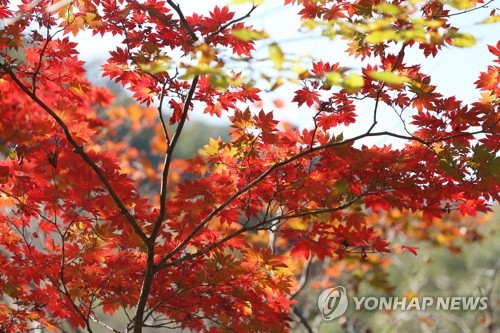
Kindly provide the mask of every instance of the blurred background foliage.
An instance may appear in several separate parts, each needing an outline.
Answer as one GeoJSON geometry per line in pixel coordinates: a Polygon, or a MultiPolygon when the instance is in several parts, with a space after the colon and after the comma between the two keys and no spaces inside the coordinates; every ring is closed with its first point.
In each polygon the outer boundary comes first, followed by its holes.
{"type": "MultiPolygon", "coordinates": [[[[497,206],[493,213],[476,218],[477,224],[489,220],[477,229],[479,238],[472,241],[457,240],[451,248],[432,241],[422,241],[414,242],[415,247],[419,247],[417,257],[408,252],[391,254],[383,257],[369,258],[368,263],[360,263],[358,258],[346,259],[344,263],[333,264],[331,269],[336,271],[328,276],[322,276],[328,282],[314,283],[311,291],[303,294],[298,301],[305,317],[315,332],[325,333],[348,332],[461,332],[465,333],[482,332],[500,332],[500,233],[500,207],[497,206]],[[350,300],[352,296],[374,296],[410,297],[471,296],[487,296],[489,300],[488,309],[484,311],[437,311],[434,306],[422,311],[356,311],[352,300],[345,315],[330,322],[322,321],[316,305],[317,298],[322,289],[313,287],[322,287],[345,286],[350,300]]],[[[303,325],[298,325],[294,332],[307,332],[303,325]]],[[[312,280],[317,282],[317,277],[312,280]]]]}

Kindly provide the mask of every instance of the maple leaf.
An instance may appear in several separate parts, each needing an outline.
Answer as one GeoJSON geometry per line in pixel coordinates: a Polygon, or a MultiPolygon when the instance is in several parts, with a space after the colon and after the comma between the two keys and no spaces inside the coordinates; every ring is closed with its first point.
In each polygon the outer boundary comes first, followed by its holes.
{"type": "Polygon", "coordinates": [[[103,305],[103,312],[112,315],[120,308],[121,308],[121,303],[118,299],[118,301],[112,302],[105,302],[103,305]]]}
{"type": "Polygon", "coordinates": [[[303,239],[300,239],[294,244],[292,249],[290,253],[291,256],[295,256],[299,259],[303,258],[304,259],[308,259],[310,255],[311,249],[309,248],[307,240],[303,239]]]}
{"type": "Polygon", "coordinates": [[[401,246],[402,251],[403,250],[407,250],[413,254],[413,255],[417,256],[417,251],[419,248],[419,247],[403,246],[405,245],[401,246]]]}
{"type": "Polygon", "coordinates": [[[310,107],[311,106],[315,103],[319,102],[319,99],[320,95],[318,92],[314,91],[310,91],[310,90],[306,88],[302,88],[302,89],[297,90],[294,97],[291,101],[297,103],[299,107],[303,105],[304,103],[308,106],[310,107]]]}
{"type": "Polygon", "coordinates": [[[489,66],[487,72],[481,72],[479,78],[475,83],[477,87],[483,90],[497,90],[500,92],[499,84],[500,78],[500,71],[496,68],[492,66],[489,66]]]}
{"type": "Polygon", "coordinates": [[[489,51],[499,59],[493,60],[497,63],[500,63],[500,41],[498,41],[496,45],[497,46],[489,45],[488,46],[489,51]]]}
{"type": "Polygon", "coordinates": [[[355,122],[355,112],[344,112],[336,113],[335,112],[326,114],[322,113],[317,117],[317,125],[325,130],[331,129],[329,128],[335,127],[342,124],[349,125],[355,122]]]}
{"type": "MultiPolygon", "coordinates": [[[[187,16],[181,3],[154,0],[53,2],[0,0],[0,93],[1,99],[0,152],[5,159],[0,166],[0,288],[8,299],[0,300],[0,331],[25,332],[35,327],[56,332],[66,325],[89,332],[91,323],[104,314],[113,318],[126,309],[136,309],[123,327],[134,327],[134,332],[177,326],[189,332],[286,332],[292,329],[294,298],[301,305],[300,291],[309,286],[321,287],[344,272],[388,291],[385,268],[390,261],[388,239],[402,236],[410,241],[430,241],[458,253],[462,242],[481,240],[477,226],[498,196],[498,124],[500,43],[487,46],[494,60],[481,71],[475,85],[482,95],[473,103],[444,95],[440,80],[405,60],[408,52],[420,58],[441,55],[444,45],[466,47],[477,42],[473,36],[463,33],[444,2],[430,1],[414,7],[404,2],[284,0],[297,9],[278,13],[304,19],[302,29],[327,38],[338,36],[347,43],[346,58],[339,55],[334,63],[310,48],[304,58],[280,41],[260,41],[270,36],[248,25],[262,0],[235,0],[250,6],[234,11],[231,3],[203,13],[200,6],[187,16]],[[96,75],[118,83],[138,104],[123,104],[110,91],[91,82],[78,50],[94,47],[97,35],[115,35],[120,41],[96,75]],[[230,120],[229,138],[212,139],[199,151],[193,142],[200,133],[188,132],[193,112],[230,120]],[[310,108],[297,124],[285,120],[268,106],[286,109],[285,100],[310,108]],[[385,108],[394,110],[396,122],[411,125],[396,131],[385,108]],[[188,159],[180,158],[185,148],[192,148],[188,159]],[[376,144],[398,138],[398,144],[376,144]],[[326,275],[327,279],[315,279],[312,273],[326,275]],[[357,69],[347,67],[359,57],[357,69]],[[358,116],[369,121],[357,125],[358,116]],[[89,38],[72,38],[84,32],[89,38]],[[255,46],[264,43],[264,52],[255,46]]],[[[451,1],[454,8],[470,9],[471,2],[451,1]]],[[[400,248],[416,255],[417,247],[404,246],[400,248]]],[[[278,24],[289,20],[276,15],[278,24]]]]}
{"type": "Polygon", "coordinates": [[[230,12],[228,6],[224,6],[220,9],[217,5],[211,13],[210,11],[210,14],[211,18],[219,23],[219,24],[224,23],[234,18],[234,12],[230,12]]]}
{"type": "Polygon", "coordinates": [[[9,172],[9,167],[7,166],[0,166],[0,184],[6,184],[8,182],[9,172]]]}

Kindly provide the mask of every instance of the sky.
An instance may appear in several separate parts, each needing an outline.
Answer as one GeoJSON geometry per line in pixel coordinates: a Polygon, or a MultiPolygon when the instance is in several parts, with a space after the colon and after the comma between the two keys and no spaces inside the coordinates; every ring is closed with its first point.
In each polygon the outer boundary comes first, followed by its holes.
{"type": "MultiPolygon", "coordinates": [[[[474,85],[480,71],[484,71],[494,57],[487,50],[486,44],[495,44],[500,37],[500,24],[479,24],[489,15],[490,9],[482,9],[462,15],[454,16],[452,23],[463,28],[462,32],[471,33],[477,40],[477,44],[471,48],[446,47],[436,58],[425,58],[415,52],[407,51],[406,64],[421,64],[423,72],[432,75],[433,84],[438,86],[438,92],[470,102],[476,100],[479,94],[474,85]]],[[[296,14],[298,10],[295,6],[283,6],[283,0],[267,0],[256,9],[251,18],[244,21],[256,28],[266,31],[271,38],[256,43],[257,52],[266,52],[268,43],[277,42],[288,57],[309,56],[331,62],[339,62],[359,72],[360,62],[347,56],[344,52],[345,46],[338,38],[331,40],[319,37],[317,33],[304,34],[298,32],[301,24],[296,14]]],[[[121,40],[107,36],[99,40],[89,33],[78,36],[80,57],[90,65],[98,66],[104,63],[110,51],[115,49],[121,40]],[[99,47],[88,47],[94,45],[99,47]]],[[[294,124],[300,127],[311,127],[313,111],[303,107],[298,109],[296,104],[287,103],[284,108],[274,111],[277,118],[294,124]]],[[[216,5],[223,6],[231,1],[182,0],[179,4],[186,16],[195,11],[207,13],[216,5]]],[[[264,104],[265,111],[270,111],[274,108],[270,99],[281,96],[290,103],[293,96],[293,92],[298,86],[286,85],[275,91],[276,95],[268,97],[264,104]]],[[[381,109],[381,115],[387,124],[385,130],[401,131],[402,127],[392,111],[387,107],[381,109]]],[[[370,126],[371,117],[359,117],[359,126],[354,126],[350,129],[339,128],[344,134],[353,135],[358,134],[370,126]]],[[[190,118],[216,124],[228,124],[227,118],[222,120],[205,115],[198,111],[190,118]]],[[[237,16],[246,13],[248,6],[230,4],[232,10],[237,10],[237,16]]],[[[371,104],[359,105],[359,107],[371,113],[372,108],[371,104]]],[[[376,140],[371,143],[382,143],[376,140]]]]}

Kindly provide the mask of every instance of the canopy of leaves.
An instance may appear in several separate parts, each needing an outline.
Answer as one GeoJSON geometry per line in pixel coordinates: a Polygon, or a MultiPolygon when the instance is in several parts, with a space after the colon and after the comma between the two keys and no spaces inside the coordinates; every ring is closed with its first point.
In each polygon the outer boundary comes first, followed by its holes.
{"type": "Polygon", "coordinates": [[[18,1],[0,0],[0,298],[0,332],[26,332],[34,327],[56,332],[65,326],[95,332],[105,330],[140,333],[145,328],[177,328],[199,332],[284,332],[293,324],[295,297],[311,263],[340,262],[349,255],[366,262],[370,254],[382,255],[402,247],[414,253],[412,245],[389,243],[394,232],[416,239],[430,239],[446,231],[464,238],[473,237],[474,227],[461,229],[463,216],[475,216],[499,199],[499,168],[500,42],[488,46],[492,61],[475,82],[481,98],[471,103],[440,93],[431,76],[405,55],[411,51],[422,58],[436,57],[444,48],[461,48],[473,46],[477,39],[451,24],[450,17],[489,6],[481,1],[335,1],[285,0],[283,6],[296,6],[304,31],[319,31],[327,42],[338,36],[347,42],[347,55],[360,61],[360,70],[327,59],[293,58],[276,42],[267,40],[269,34],[247,23],[264,1],[235,1],[247,7],[211,6],[210,10],[189,14],[171,0],[146,0],[18,1]],[[123,86],[138,104],[113,106],[113,93],[88,81],[78,47],[97,47],[79,38],[84,32],[94,36],[110,34],[121,40],[102,67],[101,75],[123,86]],[[176,159],[179,147],[191,143],[184,126],[196,111],[230,121],[229,137],[211,139],[189,159],[176,159]],[[290,112],[311,112],[310,126],[296,128],[276,119],[273,109],[266,106],[272,92],[285,84],[294,88],[274,103],[277,109],[285,104],[290,112]],[[372,222],[390,211],[420,216],[419,225],[372,222]],[[395,111],[402,131],[385,128],[380,114],[383,106],[395,111]],[[110,327],[102,313],[112,315],[119,310],[128,316],[121,327],[110,327]],[[371,138],[401,140],[401,146],[362,144],[371,138]],[[343,128],[359,128],[359,135],[343,137],[343,128]],[[371,120],[365,129],[360,118],[371,120]],[[265,45],[263,53],[255,47],[265,45]]]}

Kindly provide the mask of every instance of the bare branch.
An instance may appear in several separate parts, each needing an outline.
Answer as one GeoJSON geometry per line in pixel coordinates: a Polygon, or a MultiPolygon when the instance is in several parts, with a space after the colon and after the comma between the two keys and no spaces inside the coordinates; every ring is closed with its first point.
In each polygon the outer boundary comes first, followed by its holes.
{"type": "Polygon", "coordinates": [[[295,299],[298,295],[304,289],[308,282],[309,278],[309,274],[313,256],[311,255],[306,262],[303,267],[303,270],[300,279],[298,289],[291,295],[291,299],[295,299]]]}
{"type": "Polygon", "coordinates": [[[103,322],[102,322],[95,317],[94,316],[90,316],[91,320],[96,323],[100,325],[108,330],[109,330],[116,333],[125,333],[112,327],[103,322]]]}
{"type": "Polygon", "coordinates": [[[177,128],[170,141],[167,150],[164,162],[162,176],[160,195],[160,210],[159,215],[156,221],[152,232],[149,239],[154,240],[160,229],[166,214],[167,183],[170,166],[172,159],[173,153],[186,121],[191,102],[198,82],[199,77],[197,74],[192,80],[190,89],[185,99],[184,104],[183,112],[177,128]]]}
{"type": "Polygon", "coordinates": [[[308,333],[312,333],[314,332],[312,328],[306,319],[303,315],[301,311],[296,307],[293,308],[293,313],[298,317],[300,321],[304,326],[306,330],[308,333]]]}
{"type": "MultiPolygon", "coordinates": [[[[373,113],[373,120],[372,124],[368,130],[367,132],[370,133],[377,124],[378,122],[377,118],[378,108],[380,100],[381,94],[386,84],[387,83],[383,82],[380,87],[376,94],[375,103],[373,113]]],[[[408,44],[404,42],[399,52],[395,63],[392,69],[391,68],[391,72],[394,72],[401,63],[403,58],[405,49],[408,44]]]]}
{"type": "Polygon", "coordinates": [[[166,125],[165,121],[163,117],[162,108],[163,110],[163,104],[165,97],[165,90],[167,82],[166,82],[162,85],[162,89],[160,97],[160,102],[158,108],[158,115],[164,134],[167,144],[167,146],[170,146],[170,139],[166,125]]]}
{"type": "Polygon", "coordinates": [[[193,40],[194,41],[198,41],[198,38],[194,32],[192,28],[187,21],[179,5],[174,3],[172,0],[167,0],[167,3],[175,10],[179,17],[183,26],[189,34],[193,40]]]}
{"type": "Polygon", "coordinates": [[[473,8],[465,10],[461,12],[451,14],[443,15],[438,15],[431,18],[439,18],[450,17],[464,14],[477,10],[484,8],[486,8],[489,4],[493,2],[495,0],[490,0],[490,1],[478,7],[473,8]]]}

